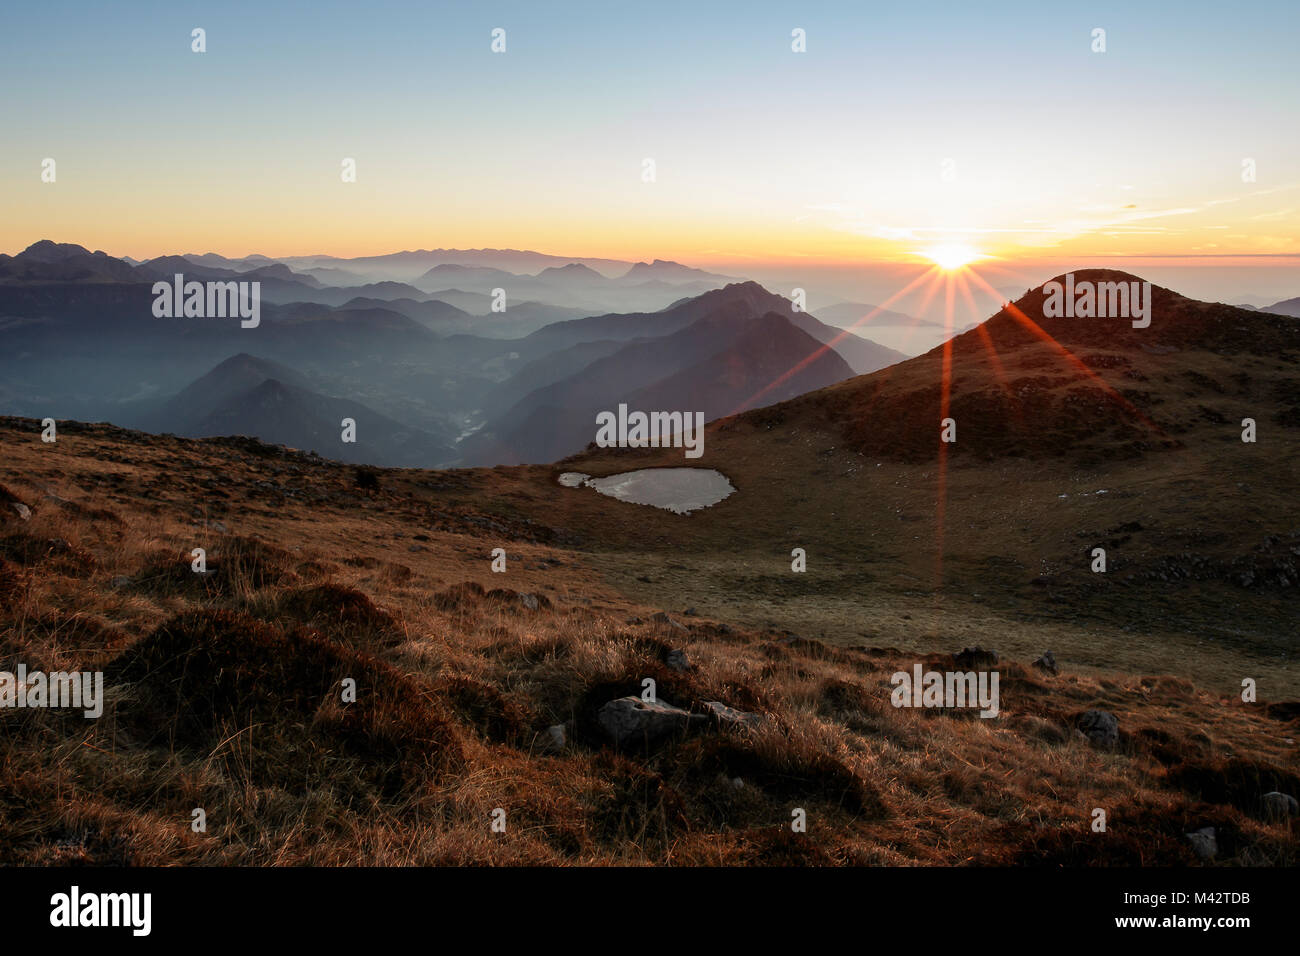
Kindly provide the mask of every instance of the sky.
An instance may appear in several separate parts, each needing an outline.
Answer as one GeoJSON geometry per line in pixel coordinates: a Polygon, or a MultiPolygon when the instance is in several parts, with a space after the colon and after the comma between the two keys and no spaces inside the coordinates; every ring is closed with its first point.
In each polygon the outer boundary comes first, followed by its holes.
{"type": "Polygon", "coordinates": [[[767,3],[329,3],[43,2],[8,7],[0,43],[0,78],[8,92],[0,108],[0,250],[12,254],[43,237],[137,258],[184,252],[365,255],[417,248],[526,248],[559,254],[761,269],[801,263],[813,269],[914,262],[934,246],[959,246],[992,262],[1095,261],[1132,257],[1192,269],[1262,270],[1279,288],[1300,262],[1300,89],[1294,58],[1300,3],[767,3]],[[207,52],[191,52],[191,30],[205,29],[207,52]],[[505,29],[506,52],[491,52],[493,29],[505,29]],[[356,182],[341,181],[343,159],[356,160],[356,182]],[[40,181],[45,158],[56,161],[56,182],[40,181]],[[806,53],[791,50],[794,29],[806,32],[806,53]],[[1105,29],[1106,52],[1093,52],[1096,28],[1105,29]],[[654,160],[654,182],[644,182],[645,160],[654,160]]]}

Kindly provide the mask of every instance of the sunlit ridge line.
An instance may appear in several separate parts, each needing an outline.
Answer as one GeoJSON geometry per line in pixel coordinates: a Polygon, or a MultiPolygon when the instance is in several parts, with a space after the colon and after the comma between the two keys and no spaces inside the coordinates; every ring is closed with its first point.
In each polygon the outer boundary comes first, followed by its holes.
{"type": "MultiPolygon", "coordinates": [[[[1045,342],[1057,350],[1075,367],[1097,383],[1110,397],[1162,437],[1166,437],[1164,431],[1120,394],[1108,383],[1053,337],[1027,316],[1013,303],[1007,302],[1003,308],[1013,318],[1045,342]]],[[[972,276],[990,294],[996,296],[1001,295],[972,270],[972,276]]]]}
{"type": "MultiPolygon", "coordinates": [[[[830,349],[829,345],[823,344],[814,351],[741,404],[726,417],[734,416],[752,407],[753,403],[806,367],[830,349]]],[[[932,267],[901,290],[880,304],[867,316],[860,319],[833,339],[832,342],[840,341],[843,336],[851,333],[852,329],[870,317],[884,310],[891,304],[909,292],[918,284],[938,268],[932,267]]]]}

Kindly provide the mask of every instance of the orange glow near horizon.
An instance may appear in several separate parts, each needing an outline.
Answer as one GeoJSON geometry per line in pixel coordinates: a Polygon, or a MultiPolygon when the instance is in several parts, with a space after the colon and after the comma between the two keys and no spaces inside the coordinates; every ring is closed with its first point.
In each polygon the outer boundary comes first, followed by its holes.
{"type": "Polygon", "coordinates": [[[283,215],[284,204],[271,197],[255,213],[236,214],[236,204],[212,201],[205,216],[138,216],[127,193],[104,192],[83,205],[15,196],[0,227],[0,252],[14,255],[43,238],[141,260],[163,255],[213,253],[237,259],[254,253],[270,257],[329,256],[343,259],[429,249],[523,249],[570,259],[610,259],[631,262],[665,259],[741,276],[751,269],[855,268],[865,265],[898,271],[900,276],[935,266],[945,271],[963,271],[978,263],[982,269],[1013,261],[1035,281],[1101,260],[1130,264],[1128,272],[1149,266],[1220,266],[1273,268],[1300,261],[1300,244],[1278,238],[1270,248],[1216,248],[1208,259],[1194,253],[1197,244],[1145,237],[1141,245],[1094,234],[1065,238],[1053,245],[1031,246],[1011,239],[973,244],[890,239],[835,230],[810,222],[737,221],[710,223],[618,207],[580,217],[547,209],[525,211],[485,204],[483,209],[458,208],[455,200],[440,208],[376,198],[363,217],[359,206],[332,197],[283,215]]]}
{"type": "Polygon", "coordinates": [[[949,243],[931,247],[918,253],[937,265],[946,272],[958,272],[970,264],[986,257],[982,254],[963,244],[949,243]]]}
{"type": "MultiPolygon", "coordinates": [[[[972,293],[972,287],[988,295],[1000,309],[1054,350],[1064,364],[1074,371],[1082,373],[1112,401],[1160,435],[1164,432],[1068,349],[1026,315],[973,269],[968,260],[948,269],[936,260],[932,266],[886,299],[870,313],[861,317],[831,342],[823,346],[771,382],[730,414],[736,414],[759,403],[770,392],[830,349],[834,342],[864,325],[925,282],[923,309],[942,288],[944,295],[944,327],[946,338],[940,348],[940,407],[936,480],[935,525],[935,581],[938,588],[942,587],[947,494],[948,444],[943,441],[942,421],[950,416],[953,380],[954,334],[956,330],[956,296],[960,296],[977,325],[973,331],[985,352],[997,383],[1009,397],[1014,398],[1004,366],[972,293]]],[[[869,416],[882,389],[896,366],[889,366],[872,375],[878,379],[877,387],[862,415],[869,416]]],[[[1020,279],[1016,271],[993,267],[995,271],[1020,279]]],[[[1021,422],[1020,410],[1013,405],[1013,415],[1021,422]]]]}

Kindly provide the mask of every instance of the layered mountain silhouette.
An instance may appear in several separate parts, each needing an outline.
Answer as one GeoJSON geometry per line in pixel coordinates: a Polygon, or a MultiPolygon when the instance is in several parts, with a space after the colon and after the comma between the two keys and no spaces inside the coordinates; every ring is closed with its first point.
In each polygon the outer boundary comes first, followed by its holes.
{"type": "Polygon", "coordinates": [[[833,347],[855,372],[869,372],[901,360],[903,355],[860,337],[826,325],[808,313],[795,311],[789,300],[770,292],[754,281],[729,285],[680,302],[659,312],[621,313],[594,316],[550,325],[520,341],[520,348],[527,351],[550,350],[568,347],[582,342],[629,339],[670,334],[706,316],[723,313],[734,316],[753,316],[776,312],[823,344],[834,343],[833,347]]]}
{"type": "Polygon", "coordinates": [[[145,422],[151,430],[193,437],[241,435],[321,454],[341,461],[392,466],[435,467],[455,458],[454,449],[429,435],[408,427],[357,402],[329,397],[313,391],[307,378],[282,364],[241,353],[228,359],[145,415],[145,422]],[[343,442],[343,419],[356,421],[356,442],[343,442]]]}
{"type": "Polygon", "coordinates": [[[855,328],[859,332],[869,336],[870,330],[878,327],[937,328],[937,323],[865,303],[844,302],[813,310],[819,319],[831,325],[843,328],[855,328]]]}
{"type": "Polygon", "coordinates": [[[469,313],[446,302],[436,299],[421,301],[408,298],[385,299],[359,296],[342,304],[339,308],[343,310],[355,310],[384,309],[400,313],[434,331],[444,331],[463,322],[471,322],[475,317],[469,313]]]}
{"type": "Polygon", "coordinates": [[[689,267],[673,261],[655,259],[652,263],[639,262],[633,265],[621,278],[625,281],[645,282],[654,280],[671,283],[679,283],[693,281],[726,281],[728,277],[710,273],[704,270],[689,267]]]}
{"type": "Polygon", "coordinates": [[[287,257],[280,260],[295,269],[334,268],[376,277],[408,282],[413,281],[433,267],[443,264],[489,267],[516,274],[536,273],[549,267],[579,263],[607,276],[622,275],[633,264],[620,260],[585,257],[565,257],[524,250],[496,249],[434,249],[406,251],[382,255],[345,258],[323,255],[287,257]]]}
{"type": "Polygon", "coordinates": [[[550,461],[576,451],[594,438],[596,415],[625,403],[632,409],[703,412],[706,420],[772,402],[852,376],[853,370],[835,350],[824,346],[777,311],[757,316],[735,305],[749,301],[745,289],[739,296],[671,335],[634,341],[562,379],[532,391],[461,446],[465,463],[509,463],[550,461]]]}
{"type": "Polygon", "coordinates": [[[540,281],[587,285],[602,285],[607,281],[607,277],[585,265],[578,263],[570,263],[563,266],[551,266],[538,273],[537,277],[540,281]]]}
{"type": "Polygon", "coordinates": [[[469,289],[484,289],[510,284],[521,277],[504,270],[483,266],[469,266],[457,264],[441,264],[431,268],[412,283],[422,288],[431,289],[450,287],[469,289]]]}
{"type": "MultiPolygon", "coordinates": [[[[615,310],[624,312],[665,307],[685,296],[696,295],[725,284],[730,279],[658,259],[651,267],[643,263],[633,267],[623,276],[609,277],[579,262],[549,267],[534,275],[513,273],[490,266],[447,263],[435,265],[412,283],[432,295],[444,297],[457,292],[496,296],[501,292],[507,296],[512,312],[515,303],[528,302],[577,307],[589,314],[615,310]]],[[[500,318],[507,321],[510,316],[502,314],[500,318]]],[[[470,311],[485,312],[482,307],[470,311]]]]}
{"type": "Polygon", "coordinates": [[[0,261],[0,320],[8,348],[0,357],[0,412],[114,422],[187,434],[240,432],[301,447],[336,445],[339,418],[369,416],[375,427],[359,430],[357,447],[334,448],[339,457],[388,464],[547,462],[579,450],[591,440],[595,414],[631,400],[651,410],[701,411],[713,418],[774,403],[904,361],[903,354],[822,321],[752,281],[693,291],[723,277],[663,260],[637,264],[487,255],[456,262],[452,252],[379,257],[410,279],[448,286],[431,292],[389,277],[363,285],[333,285],[303,270],[335,270],[326,278],[373,277],[361,261],[273,260],[266,257],[164,256],[135,264],[74,245],[43,241],[0,261]],[[245,330],[235,319],[188,317],[160,319],[152,315],[153,284],[179,273],[198,281],[259,281],[264,294],[259,327],[245,330]],[[664,307],[602,311],[514,298],[521,283],[544,287],[564,302],[581,302],[595,288],[603,295],[636,297],[652,286],[664,307]],[[490,295],[459,287],[510,282],[512,297],[505,313],[490,312],[490,295]],[[535,276],[509,272],[525,263],[538,269],[535,276]],[[214,356],[240,358],[213,369],[214,356]],[[336,401],[361,410],[351,416],[336,401]],[[399,437],[414,450],[399,452],[399,437]]]}
{"type": "Polygon", "coordinates": [[[1260,308],[1263,311],[1295,317],[1300,317],[1300,297],[1280,301],[1272,305],[1260,308]]]}
{"type": "Polygon", "coordinates": [[[42,240],[33,244],[16,256],[0,255],[0,282],[8,284],[63,282],[125,282],[136,281],[142,276],[137,267],[99,251],[93,253],[80,245],[42,240]]]}

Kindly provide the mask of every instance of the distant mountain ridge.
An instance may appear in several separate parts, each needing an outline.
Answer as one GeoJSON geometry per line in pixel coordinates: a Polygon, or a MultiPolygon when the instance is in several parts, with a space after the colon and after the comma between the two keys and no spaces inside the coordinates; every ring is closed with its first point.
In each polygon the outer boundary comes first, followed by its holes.
{"type": "Polygon", "coordinates": [[[826,325],[809,313],[795,310],[789,300],[766,289],[756,282],[746,281],[726,285],[655,313],[616,313],[596,316],[550,325],[527,337],[521,344],[533,348],[540,341],[553,348],[570,346],[582,341],[629,339],[641,336],[670,334],[720,309],[736,314],[759,315],[776,311],[822,344],[834,343],[833,347],[849,364],[854,371],[860,373],[874,370],[904,359],[903,354],[857,336],[826,325]]]}
{"type": "MultiPolygon", "coordinates": [[[[653,336],[634,337],[635,328],[624,322],[579,320],[566,325],[626,335],[626,344],[618,347],[618,334],[599,340],[600,355],[569,376],[542,383],[462,443],[463,459],[468,464],[544,462],[575,452],[592,439],[596,412],[615,409],[622,402],[639,402],[648,410],[704,412],[706,419],[765,404],[851,377],[854,371],[842,357],[780,312],[759,308],[773,297],[759,286],[741,284],[679,308],[653,336]]],[[[545,377],[544,368],[531,373],[532,382],[545,377]]],[[[647,327],[654,317],[640,317],[647,327]]]]}
{"type": "Polygon", "coordinates": [[[336,416],[368,420],[355,445],[325,453],[369,463],[401,465],[553,460],[585,444],[592,404],[614,407],[622,395],[663,402],[678,392],[712,416],[773,402],[903,360],[902,354],[826,324],[751,280],[711,286],[723,277],[663,259],[603,271],[583,262],[560,259],[527,276],[483,263],[433,262],[422,271],[433,291],[390,278],[358,286],[329,284],[359,273],[335,266],[273,260],[267,257],[163,256],[135,263],[45,239],[0,262],[0,323],[9,350],[0,357],[0,412],[94,420],[185,434],[237,432],[302,448],[334,440],[336,416]],[[153,284],[179,275],[193,282],[258,282],[262,293],[261,322],[253,330],[222,317],[153,315],[153,284]],[[494,296],[476,290],[497,283],[507,290],[505,310],[493,311],[494,296]],[[655,302],[653,308],[594,309],[593,303],[655,302]],[[299,269],[331,270],[322,278],[299,269]]]}
{"type": "Polygon", "coordinates": [[[1266,307],[1261,307],[1260,311],[1296,317],[1300,317],[1300,297],[1297,297],[1289,299],[1283,300],[1266,307]]]}
{"type": "Polygon", "coordinates": [[[192,437],[243,435],[349,462],[391,466],[437,467],[456,457],[453,448],[416,429],[409,428],[359,402],[328,397],[313,390],[308,379],[285,365],[242,352],[222,362],[175,395],[157,405],[144,421],[150,430],[192,437]],[[356,442],[343,442],[343,419],[353,419],[356,424],[356,442]]]}

